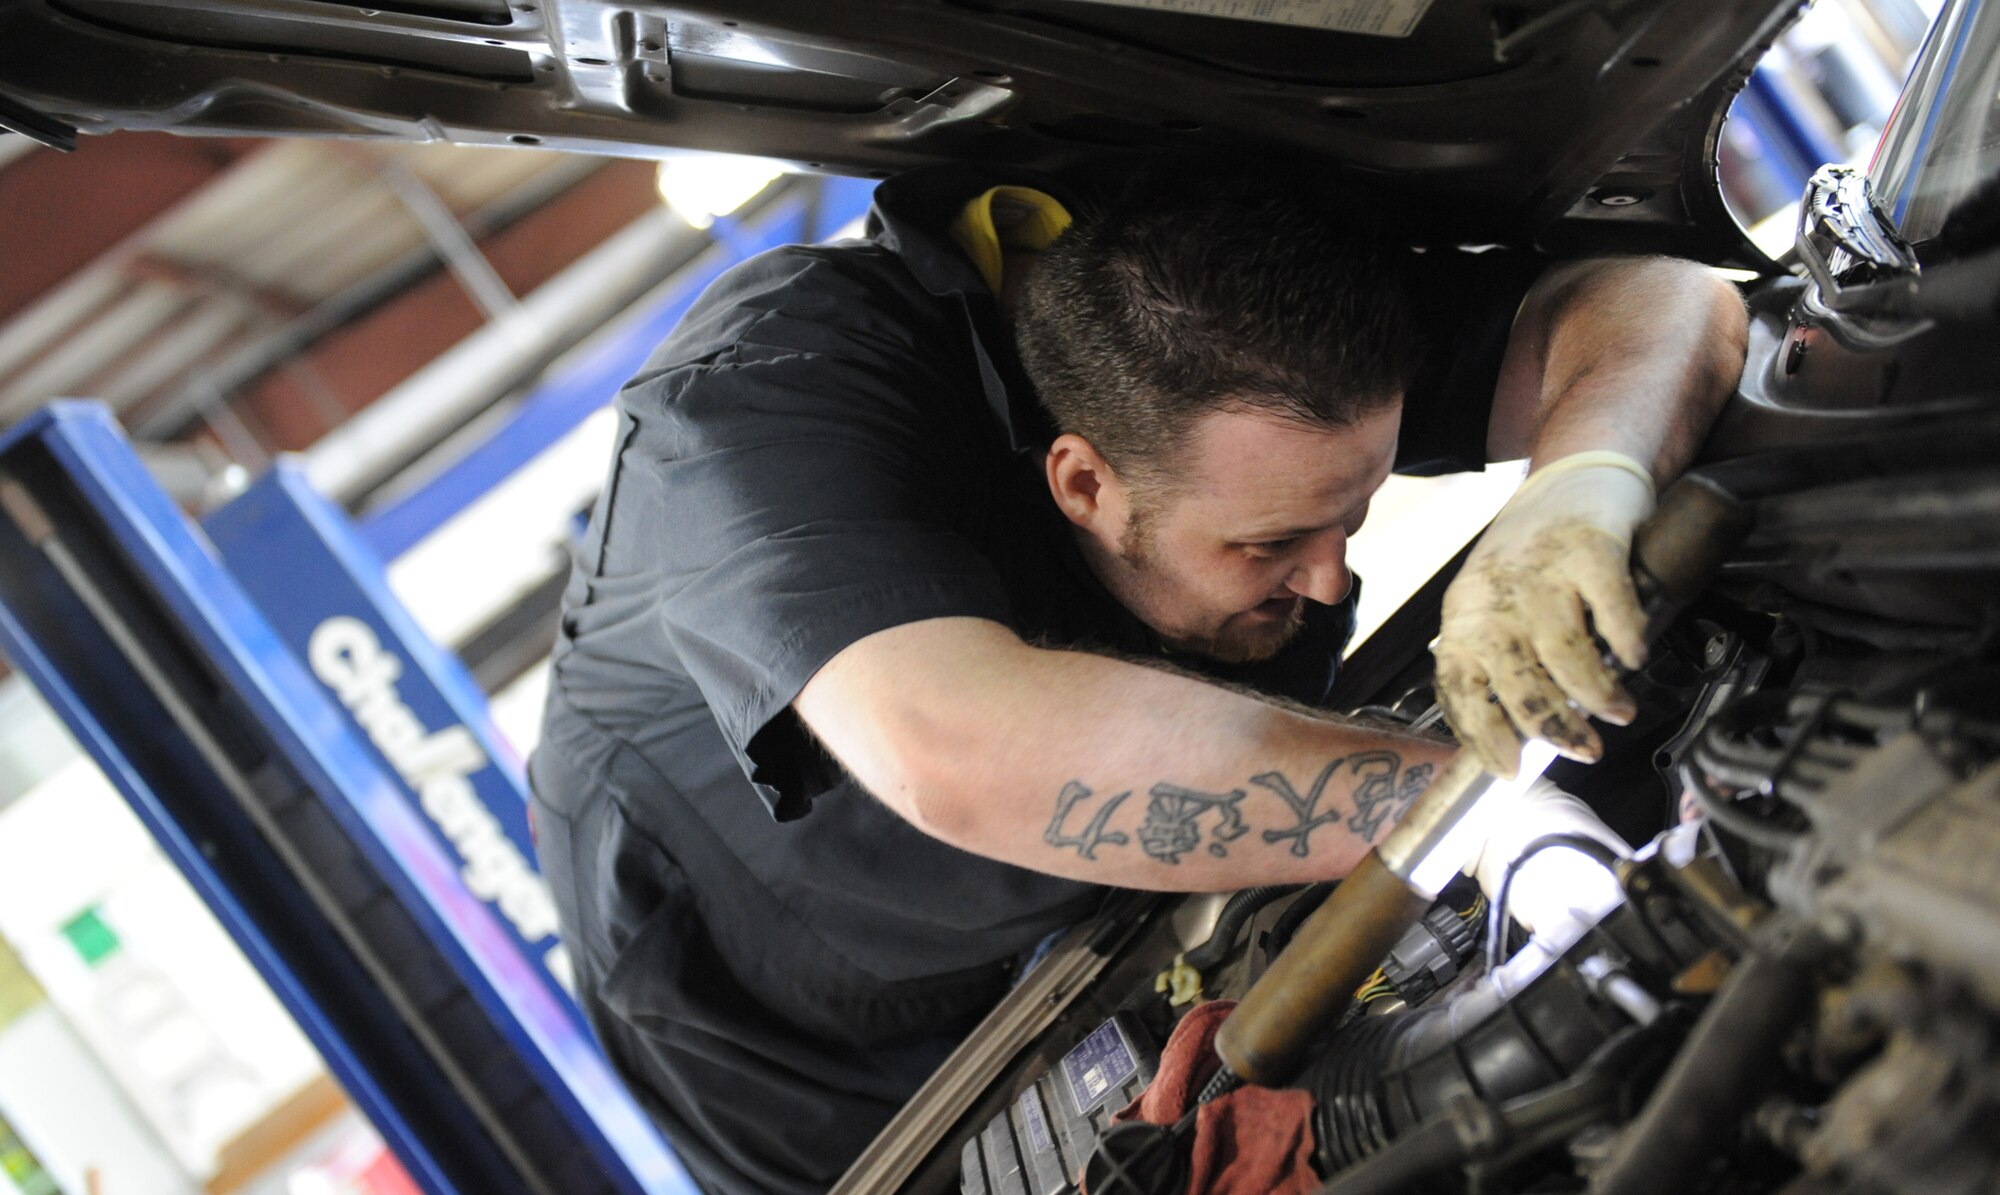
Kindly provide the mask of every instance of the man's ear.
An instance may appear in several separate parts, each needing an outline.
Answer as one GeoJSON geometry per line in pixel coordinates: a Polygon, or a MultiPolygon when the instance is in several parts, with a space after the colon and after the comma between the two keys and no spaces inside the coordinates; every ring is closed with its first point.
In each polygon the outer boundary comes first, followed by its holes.
{"type": "Polygon", "coordinates": [[[1105,458],[1085,438],[1071,433],[1057,436],[1045,456],[1045,476],[1056,504],[1073,524],[1111,543],[1117,542],[1129,517],[1129,493],[1105,458]]]}

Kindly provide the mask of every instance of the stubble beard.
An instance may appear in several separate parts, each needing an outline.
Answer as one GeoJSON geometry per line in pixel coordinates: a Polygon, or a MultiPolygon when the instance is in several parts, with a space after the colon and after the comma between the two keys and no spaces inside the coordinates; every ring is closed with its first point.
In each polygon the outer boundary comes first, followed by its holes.
{"type": "Polygon", "coordinates": [[[1296,602],[1283,622],[1232,627],[1226,625],[1209,635],[1184,638],[1165,638],[1166,643],[1176,651],[1197,655],[1225,664],[1246,664],[1262,662],[1276,656],[1303,629],[1303,602],[1296,602]]]}
{"type": "MultiPolygon", "coordinates": [[[[1304,619],[1304,601],[1296,600],[1283,622],[1232,623],[1236,615],[1227,615],[1211,629],[1175,634],[1155,629],[1168,649],[1229,665],[1257,663],[1273,658],[1302,630],[1304,619]]],[[[1153,556],[1150,520],[1137,509],[1119,544],[1118,556],[1129,571],[1139,594],[1158,587],[1169,571],[1153,556]]]]}

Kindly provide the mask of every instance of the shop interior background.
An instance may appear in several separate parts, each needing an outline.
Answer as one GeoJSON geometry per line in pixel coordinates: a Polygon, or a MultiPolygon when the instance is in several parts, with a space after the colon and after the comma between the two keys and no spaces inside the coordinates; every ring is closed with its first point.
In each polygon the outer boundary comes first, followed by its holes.
{"type": "MultiPolygon", "coordinates": [[[[773,203],[806,203],[828,237],[850,232],[855,183],[782,173],[758,160],[693,155],[655,163],[519,150],[115,133],[64,156],[12,135],[0,143],[0,426],[56,396],[107,402],[162,483],[192,515],[217,507],[286,453],[351,513],[383,554],[393,589],[432,639],[457,653],[475,675],[518,758],[532,750],[566,549],[592,499],[610,450],[609,394],[658,336],[647,317],[672,285],[757,249],[749,224],[773,203]]],[[[0,678],[0,1195],[399,1194],[416,1190],[232,943],[111,788],[18,675],[0,678]]],[[[1821,0],[1759,66],[1723,131],[1720,178],[1733,212],[1769,254],[1789,247],[1805,178],[1822,161],[1864,162],[1936,6],[1935,0],[1821,0]]],[[[1519,478],[1518,465],[1474,477],[1391,481],[1352,550],[1367,583],[1363,635],[1483,523],[1519,478]]]]}

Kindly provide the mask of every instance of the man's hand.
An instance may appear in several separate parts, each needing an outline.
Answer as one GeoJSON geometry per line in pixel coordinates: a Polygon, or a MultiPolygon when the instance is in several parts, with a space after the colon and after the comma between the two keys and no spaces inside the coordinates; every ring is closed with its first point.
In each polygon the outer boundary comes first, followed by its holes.
{"type": "Polygon", "coordinates": [[[1589,625],[1627,667],[1643,662],[1643,618],[1631,585],[1628,562],[1632,533],[1652,509],[1655,485],[1683,470],[1743,370],[1746,316],[1735,290],[1702,265],[1665,258],[1610,258],[1553,266],[1531,289],[1513,325],[1487,438],[1490,460],[1530,457],[1536,467],[1482,538],[1446,598],[1437,654],[1439,698],[1453,727],[1490,772],[1512,777],[1518,766],[1520,736],[1545,739],[1573,758],[1596,759],[1602,745],[1578,708],[1615,722],[1629,722],[1634,708],[1591,638],[1589,625]]]}
{"type": "Polygon", "coordinates": [[[1462,741],[1493,774],[1510,778],[1518,768],[1521,736],[1547,740],[1566,756],[1587,761],[1598,759],[1602,743],[1576,707],[1618,724],[1629,723],[1636,710],[1592,639],[1591,622],[1624,666],[1635,669],[1644,661],[1644,617],[1632,584],[1628,561],[1633,532],[1654,507],[1653,482],[1644,467],[1618,453],[1597,451],[1568,456],[1534,473],[1495,518],[1446,595],[1436,653],[1438,698],[1462,741]],[[1489,686],[1499,704],[1487,701],[1489,686]]]}

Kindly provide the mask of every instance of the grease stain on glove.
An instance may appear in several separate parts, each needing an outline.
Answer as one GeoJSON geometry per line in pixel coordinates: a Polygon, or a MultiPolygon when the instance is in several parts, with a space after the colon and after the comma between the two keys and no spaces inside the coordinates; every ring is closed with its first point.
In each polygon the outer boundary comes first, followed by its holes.
{"type": "Polygon", "coordinates": [[[1445,595],[1440,633],[1435,648],[1438,699],[1461,742],[1495,776],[1511,777],[1517,772],[1522,739],[1544,739],[1567,757],[1594,762],[1601,754],[1601,742],[1585,714],[1623,725],[1636,714],[1636,706],[1600,653],[1593,630],[1627,669],[1644,664],[1644,615],[1632,583],[1629,561],[1633,533],[1654,507],[1652,477],[1640,463],[1620,453],[1594,450],[1562,458],[1534,472],[1496,516],[1445,595]]]}

